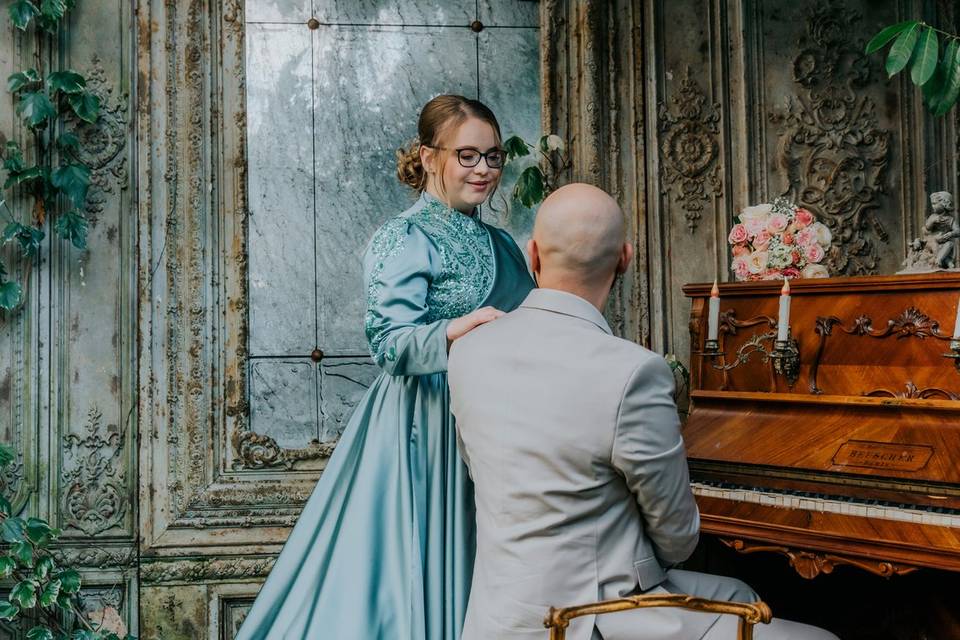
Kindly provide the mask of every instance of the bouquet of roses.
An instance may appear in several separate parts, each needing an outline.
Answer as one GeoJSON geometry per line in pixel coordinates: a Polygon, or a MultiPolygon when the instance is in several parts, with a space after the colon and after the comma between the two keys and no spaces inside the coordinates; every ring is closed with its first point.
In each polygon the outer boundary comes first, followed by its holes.
{"type": "Polygon", "coordinates": [[[792,278],[805,278],[828,277],[827,268],[821,264],[831,243],[831,233],[825,225],[815,220],[811,212],[783,198],[778,198],[771,204],[762,204],[745,208],[735,220],[735,224],[729,233],[728,240],[732,248],[733,258],[731,268],[738,281],[792,278]]]}

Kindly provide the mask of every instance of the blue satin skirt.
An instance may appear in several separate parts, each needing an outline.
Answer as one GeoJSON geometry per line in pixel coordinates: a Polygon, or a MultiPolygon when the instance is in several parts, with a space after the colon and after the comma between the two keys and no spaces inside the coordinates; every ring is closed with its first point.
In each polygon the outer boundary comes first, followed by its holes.
{"type": "Polygon", "coordinates": [[[347,640],[459,640],[466,608],[475,552],[473,489],[458,453],[445,373],[396,378],[383,374],[375,381],[357,407],[317,485],[242,626],[236,640],[324,639],[347,640]]]}

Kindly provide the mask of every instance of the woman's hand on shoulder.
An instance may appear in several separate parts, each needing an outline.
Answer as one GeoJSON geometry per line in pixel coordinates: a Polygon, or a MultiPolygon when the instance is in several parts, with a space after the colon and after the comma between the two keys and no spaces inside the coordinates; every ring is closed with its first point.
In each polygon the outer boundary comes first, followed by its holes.
{"type": "Polygon", "coordinates": [[[448,344],[462,337],[478,326],[492,321],[504,315],[504,312],[491,306],[479,308],[466,315],[453,319],[448,323],[446,331],[448,344]]]}

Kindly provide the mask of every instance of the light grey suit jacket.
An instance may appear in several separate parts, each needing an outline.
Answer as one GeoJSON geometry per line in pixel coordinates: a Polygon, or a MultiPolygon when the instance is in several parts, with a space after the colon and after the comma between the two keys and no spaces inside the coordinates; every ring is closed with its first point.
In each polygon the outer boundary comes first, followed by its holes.
{"type": "MultiPolygon", "coordinates": [[[[665,581],[665,568],[688,558],[698,541],[699,514],[689,486],[688,470],[673,397],[674,379],[664,358],[631,342],[613,336],[603,316],[588,301],[567,292],[536,288],[516,311],[478,328],[453,343],[449,359],[449,383],[460,448],[476,487],[478,549],[463,640],[483,640],[546,637],[542,622],[548,607],[582,604],[648,590],[665,581]]],[[[574,620],[567,634],[570,640],[588,640],[595,624],[606,639],[615,639],[642,628],[634,616],[626,627],[621,614],[574,620]]],[[[676,610],[648,610],[651,624],[679,628],[666,619],[676,610]]]]}

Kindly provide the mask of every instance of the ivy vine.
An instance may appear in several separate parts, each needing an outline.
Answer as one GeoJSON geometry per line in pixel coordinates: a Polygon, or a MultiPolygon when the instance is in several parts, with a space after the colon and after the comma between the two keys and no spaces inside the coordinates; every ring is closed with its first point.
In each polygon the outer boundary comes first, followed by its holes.
{"type": "Polygon", "coordinates": [[[83,210],[91,180],[91,170],[78,158],[82,142],[66,125],[72,119],[92,124],[97,122],[100,110],[100,99],[87,88],[87,78],[72,69],[52,68],[52,63],[44,65],[42,51],[51,49],[56,43],[63,19],[76,6],[76,0],[14,0],[7,9],[12,25],[25,34],[32,31],[36,41],[35,66],[10,75],[6,86],[16,102],[16,112],[28,132],[28,139],[23,146],[8,136],[0,136],[8,140],[0,151],[5,178],[0,195],[0,247],[10,244],[15,249],[0,255],[0,309],[12,311],[24,302],[26,285],[13,279],[4,259],[20,259],[25,265],[36,256],[47,234],[45,228],[50,226],[62,240],[79,249],[86,249],[88,222],[83,210]]]}

